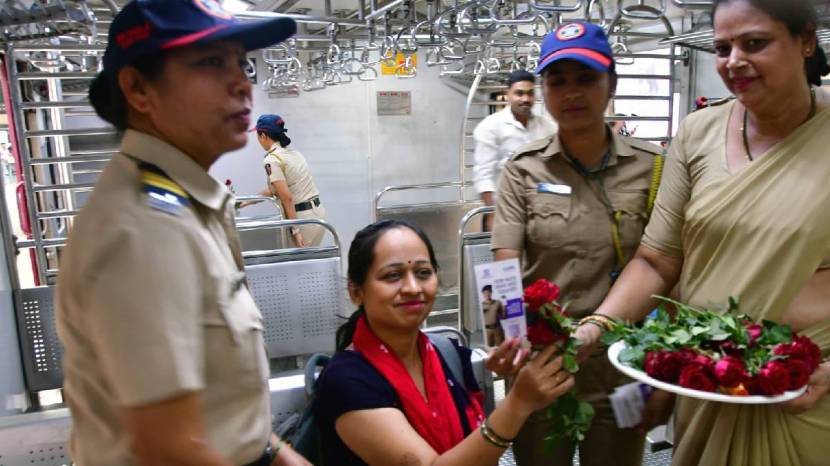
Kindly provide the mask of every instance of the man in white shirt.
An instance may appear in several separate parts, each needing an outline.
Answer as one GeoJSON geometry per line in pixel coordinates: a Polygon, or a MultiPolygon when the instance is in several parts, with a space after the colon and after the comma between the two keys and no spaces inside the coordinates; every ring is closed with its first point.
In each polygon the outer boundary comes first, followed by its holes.
{"type": "MultiPolygon", "coordinates": [[[[508,79],[506,95],[509,106],[485,118],[475,129],[473,135],[476,142],[475,148],[474,183],[475,188],[486,205],[494,206],[499,176],[504,165],[515,150],[528,143],[541,139],[551,137],[556,131],[556,125],[543,108],[543,116],[532,114],[535,97],[535,76],[527,71],[520,70],[512,72],[508,79]]],[[[484,226],[485,232],[490,230],[491,216],[485,216],[484,226]]]]}

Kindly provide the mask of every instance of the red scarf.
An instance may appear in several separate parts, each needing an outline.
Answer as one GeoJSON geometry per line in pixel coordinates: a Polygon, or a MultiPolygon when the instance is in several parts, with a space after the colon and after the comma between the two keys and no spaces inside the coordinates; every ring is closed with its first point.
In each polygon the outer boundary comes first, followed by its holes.
{"type": "MultiPolygon", "coordinates": [[[[449,388],[448,381],[436,350],[424,333],[419,332],[417,343],[422,362],[424,382],[427,400],[425,400],[403,363],[369,328],[364,316],[358,320],[353,339],[353,347],[370,362],[392,386],[400,399],[402,410],[411,425],[432,447],[439,454],[448,451],[464,439],[464,434],[459,414],[449,388]]],[[[465,411],[466,418],[471,429],[477,427],[483,417],[483,411],[474,397],[470,396],[470,402],[465,411]]]]}

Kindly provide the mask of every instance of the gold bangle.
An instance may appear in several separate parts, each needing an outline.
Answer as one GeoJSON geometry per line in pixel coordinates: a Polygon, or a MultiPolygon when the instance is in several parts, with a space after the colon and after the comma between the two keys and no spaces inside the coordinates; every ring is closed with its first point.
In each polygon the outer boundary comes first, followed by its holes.
{"type": "Polygon", "coordinates": [[[593,319],[589,319],[591,320],[580,320],[579,323],[580,326],[586,324],[591,324],[599,328],[602,332],[603,332],[607,331],[604,325],[598,321],[593,319]]]}
{"type": "Polygon", "coordinates": [[[606,319],[611,322],[615,324],[618,322],[617,319],[614,318],[605,314],[595,312],[592,314],[591,315],[599,317],[606,319]]]}
{"type": "Polygon", "coordinates": [[[614,331],[614,324],[611,320],[606,317],[598,315],[592,314],[582,318],[578,323],[582,325],[586,323],[593,323],[601,327],[605,331],[614,331]]]}
{"type": "Polygon", "coordinates": [[[486,427],[488,432],[497,440],[502,443],[510,444],[513,440],[512,439],[508,439],[496,433],[488,423],[488,419],[485,419],[483,423],[486,427]]]}
{"type": "Polygon", "coordinates": [[[511,442],[503,442],[494,436],[494,434],[487,428],[486,422],[482,422],[480,426],[480,432],[485,441],[490,444],[498,448],[505,449],[509,448],[511,446],[511,442]]]}

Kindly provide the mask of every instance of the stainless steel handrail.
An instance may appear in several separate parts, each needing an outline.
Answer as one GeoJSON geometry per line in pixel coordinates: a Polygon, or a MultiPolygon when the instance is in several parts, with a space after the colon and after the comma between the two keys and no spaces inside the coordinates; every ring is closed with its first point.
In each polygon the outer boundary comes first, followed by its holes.
{"type": "MultiPolygon", "coordinates": [[[[472,134],[472,129],[468,128],[468,124],[471,122],[470,111],[474,104],[476,95],[480,88],[480,85],[483,75],[477,73],[470,87],[465,104],[464,117],[461,130],[462,134],[461,141],[459,168],[459,178],[463,184],[466,182],[466,168],[465,170],[466,160],[465,155],[467,151],[467,140],[466,136],[468,133],[472,134]]],[[[499,88],[505,89],[504,85],[499,88]]]]}
{"type": "MultiPolygon", "coordinates": [[[[296,226],[309,225],[318,225],[329,231],[332,235],[335,245],[339,251],[342,251],[341,243],[339,235],[334,227],[329,223],[324,220],[311,218],[309,219],[292,219],[276,220],[254,221],[248,221],[236,224],[236,228],[238,232],[251,231],[261,229],[272,229],[296,226]]],[[[306,248],[289,248],[292,249],[301,249],[304,251],[308,251],[316,249],[325,249],[314,247],[306,248]]]]}
{"type": "Polygon", "coordinates": [[[678,0],[672,0],[673,4],[679,7],[687,9],[710,9],[713,5],[713,1],[700,1],[678,0]]]}
{"type": "Polygon", "coordinates": [[[399,191],[410,190],[442,189],[449,188],[458,188],[460,193],[459,199],[463,202],[463,189],[472,185],[470,183],[456,182],[443,182],[441,183],[432,183],[412,185],[388,186],[376,194],[376,195],[373,201],[373,220],[377,221],[377,211],[379,208],[380,200],[386,193],[399,191]]]}
{"type": "MultiPolygon", "coordinates": [[[[470,211],[459,221],[458,238],[459,256],[458,271],[459,305],[458,322],[458,328],[463,329],[463,322],[465,301],[464,284],[465,277],[464,270],[465,253],[464,252],[465,231],[471,219],[477,216],[495,212],[495,207],[491,206],[483,206],[470,211]]],[[[483,232],[481,237],[486,237],[489,233],[483,232]]]]}
{"type": "MultiPolygon", "coordinates": [[[[270,202],[277,210],[278,216],[272,220],[280,220],[284,219],[281,202],[275,196],[251,195],[244,195],[240,196],[234,196],[234,200],[238,202],[254,201],[261,202],[270,202]]],[[[236,217],[236,223],[257,220],[256,217],[236,217]]]]}

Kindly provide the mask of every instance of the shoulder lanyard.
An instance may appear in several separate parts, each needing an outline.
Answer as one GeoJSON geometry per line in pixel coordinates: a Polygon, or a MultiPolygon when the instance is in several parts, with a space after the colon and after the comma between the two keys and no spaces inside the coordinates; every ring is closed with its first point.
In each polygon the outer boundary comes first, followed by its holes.
{"type": "Polygon", "coordinates": [[[619,275],[622,269],[627,262],[622,246],[619,226],[622,214],[622,211],[615,209],[608,195],[604,185],[604,179],[600,174],[606,170],[610,161],[611,151],[610,147],[603,156],[600,166],[597,170],[590,171],[578,160],[570,156],[564,149],[563,154],[567,160],[580,175],[585,179],[591,191],[595,196],[604,206],[611,222],[611,229],[612,243],[615,250],[615,257],[610,276],[615,280],[619,275]]]}

